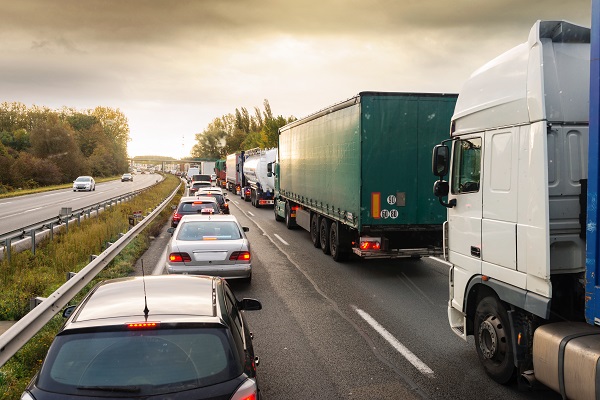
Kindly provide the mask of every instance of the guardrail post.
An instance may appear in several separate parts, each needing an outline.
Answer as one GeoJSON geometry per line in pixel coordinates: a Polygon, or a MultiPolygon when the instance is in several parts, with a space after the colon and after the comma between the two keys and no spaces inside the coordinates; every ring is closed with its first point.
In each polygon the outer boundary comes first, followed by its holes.
{"type": "Polygon", "coordinates": [[[67,272],[66,275],[66,279],[67,281],[74,277],[75,275],[76,277],[76,273],[74,272],[67,272]]]}
{"type": "Polygon", "coordinates": [[[81,215],[82,215],[80,211],[78,214],[77,212],[78,226],[82,225],[81,224],[81,215]]]}
{"type": "Polygon", "coordinates": [[[11,238],[7,238],[6,240],[5,238],[5,249],[7,258],[10,264],[11,258],[11,238]]]}
{"type": "Polygon", "coordinates": [[[97,258],[99,256],[97,255],[90,255],[90,262],[97,258]]]}
{"type": "Polygon", "coordinates": [[[32,247],[32,251],[33,255],[35,255],[36,249],[36,230],[34,229],[33,228],[30,232],[32,247]]]}
{"type": "Polygon", "coordinates": [[[42,297],[36,297],[30,299],[30,310],[32,310],[37,306],[43,302],[46,298],[42,297]]]}

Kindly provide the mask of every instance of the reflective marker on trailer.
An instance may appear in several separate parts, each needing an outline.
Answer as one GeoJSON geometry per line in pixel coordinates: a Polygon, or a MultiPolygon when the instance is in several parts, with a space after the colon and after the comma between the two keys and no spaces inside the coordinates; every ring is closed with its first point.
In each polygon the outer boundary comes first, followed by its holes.
{"type": "Polygon", "coordinates": [[[371,197],[371,217],[374,219],[380,219],[381,207],[381,193],[379,192],[372,192],[371,197]]]}

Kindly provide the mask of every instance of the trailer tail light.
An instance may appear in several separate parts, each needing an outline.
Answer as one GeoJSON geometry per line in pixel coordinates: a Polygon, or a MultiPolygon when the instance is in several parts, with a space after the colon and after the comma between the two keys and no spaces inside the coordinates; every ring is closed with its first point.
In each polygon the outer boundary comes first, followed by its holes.
{"type": "Polygon", "coordinates": [[[232,253],[229,259],[229,260],[236,261],[250,261],[251,257],[250,252],[246,251],[237,251],[232,253]]]}
{"type": "Polygon", "coordinates": [[[380,250],[381,248],[381,240],[378,238],[361,238],[360,240],[360,244],[359,246],[361,250],[380,250]]]}
{"type": "Polygon", "coordinates": [[[186,253],[171,253],[169,256],[169,261],[172,262],[191,262],[191,257],[186,253]]]}

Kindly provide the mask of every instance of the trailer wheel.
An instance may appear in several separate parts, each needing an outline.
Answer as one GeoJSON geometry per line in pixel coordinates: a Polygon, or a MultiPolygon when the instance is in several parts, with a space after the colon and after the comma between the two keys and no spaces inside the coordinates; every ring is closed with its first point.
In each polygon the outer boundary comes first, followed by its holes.
{"type": "Polygon", "coordinates": [[[322,250],[324,254],[330,254],[330,249],[329,236],[330,226],[331,224],[328,218],[321,218],[319,234],[320,238],[320,245],[322,250]]]}
{"type": "Polygon", "coordinates": [[[319,248],[321,246],[320,239],[319,222],[319,218],[318,214],[314,213],[311,217],[310,229],[311,239],[315,248],[319,248]]]}
{"type": "Polygon", "coordinates": [[[345,251],[343,235],[341,235],[337,222],[331,223],[329,236],[330,248],[330,252],[334,260],[337,262],[346,261],[348,253],[345,251]]]}
{"type": "Polygon", "coordinates": [[[475,341],[475,345],[477,353],[486,373],[494,380],[501,384],[509,383],[515,376],[514,354],[512,348],[511,331],[507,312],[503,306],[495,296],[489,296],[484,298],[478,303],[474,317],[475,341]]]}

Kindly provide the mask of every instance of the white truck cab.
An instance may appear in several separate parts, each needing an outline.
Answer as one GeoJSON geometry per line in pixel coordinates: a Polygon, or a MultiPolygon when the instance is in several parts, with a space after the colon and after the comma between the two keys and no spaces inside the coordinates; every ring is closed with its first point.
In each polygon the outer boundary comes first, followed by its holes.
{"type": "Polygon", "coordinates": [[[515,375],[515,366],[522,372],[533,369],[533,334],[537,327],[556,320],[584,321],[585,224],[589,105],[590,29],[563,21],[537,21],[531,30],[528,40],[486,64],[472,74],[460,92],[451,124],[450,138],[433,150],[433,170],[440,178],[433,190],[448,209],[444,232],[445,246],[444,259],[450,266],[448,316],[451,328],[460,336],[474,335],[477,353],[488,375],[500,383],[508,383],[515,375]],[[447,171],[449,175],[448,182],[442,180],[447,171]]]}

